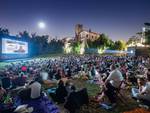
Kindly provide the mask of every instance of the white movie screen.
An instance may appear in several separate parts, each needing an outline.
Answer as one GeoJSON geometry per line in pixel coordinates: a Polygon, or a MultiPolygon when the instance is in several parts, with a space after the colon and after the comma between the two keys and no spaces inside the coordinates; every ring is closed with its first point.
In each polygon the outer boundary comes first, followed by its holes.
{"type": "Polygon", "coordinates": [[[2,41],[2,54],[27,54],[28,52],[28,43],[26,42],[20,41],[9,39],[7,39],[3,38],[2,41]]]}

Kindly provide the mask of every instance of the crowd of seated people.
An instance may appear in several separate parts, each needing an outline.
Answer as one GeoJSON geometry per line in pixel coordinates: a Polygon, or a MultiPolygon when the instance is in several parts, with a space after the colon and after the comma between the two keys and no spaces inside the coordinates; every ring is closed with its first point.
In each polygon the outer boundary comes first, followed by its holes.
{"type": "MultiPolygon", "coordinates": [[[[101,101],[106,95],[112,105],[116,105],[117,101],[115,94],[118,89],[123,81],[128,85],[133,86],[138,86],[138,90],[134,88],[132,89],[132,93],[135,98],[140,99],[144,96],[145,97],[141,99],[149,100],[149,88],[150,90],[149,81],[150,71],[149,67],[150,59],[149,57],[140,57],[118,56],[99,56],[93,55],[75,56],[72,55],[68,56],[53,58],[47,58],[30,60],[13,63],[0,70],[0,79],[1,83],[0,96],[1,101],[3,96],[9,92],[21,86],[21,91],[19,88],[19,93],[17,93],[22,99],[28,102],[31,100],[39,100],[43,97],[41,97],[42,88],[41,84],[45,83],[48,84],[59,81],[58,87],[56,89],[54,93],[49,94],[53,100],[59,103],[65,103],[72,93],[76,91],[75,85],[71,85],[68,82],[64,83],[61,79],[65,77],[71,79],[76,77],[81,78],[86,78],[86,80],[91,80],[93,84],[98,82],[101,88],[101,93],[97,96],[97,100],[101,101]],[[141,82],[142,79],[139,80],[139,76],[145,79],[141,82]],[[22,89],[23,86],[23,91],[22,89]]],[[[25,105],[25,103],[27,102],[23,101],[25,105]]],[[[49,112],[44,112],[47,113],[49,112]]]]}
{"type": "Polygon", "coordinates": [[[138,88],[132,88],[132,95],[135,99],[140,100],[149,101],[150,103],[150,76],[148,72],[147,75],[145,78],[139,78],[137,79],[138,83],[138,88]]]}

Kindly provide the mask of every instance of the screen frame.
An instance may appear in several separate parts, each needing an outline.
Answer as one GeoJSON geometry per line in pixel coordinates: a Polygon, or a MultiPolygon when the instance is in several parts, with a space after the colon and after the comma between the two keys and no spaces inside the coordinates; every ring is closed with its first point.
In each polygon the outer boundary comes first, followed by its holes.
{"type": "Polygon", "coordinates": [[[24,55],[28,55],[29,51],[29,43],[27,41],[14,39],[10,38],[3,38],[2,36],[1,41],[1,46],[2,44],[1,49],[1,54],[4,55],[18,55],[23,56],[24,55]],[[27,45],[27,52],[25,53],[4,53],[3,50],[3,40],[11,40],[17,42],[26,43],[27,45]]]}

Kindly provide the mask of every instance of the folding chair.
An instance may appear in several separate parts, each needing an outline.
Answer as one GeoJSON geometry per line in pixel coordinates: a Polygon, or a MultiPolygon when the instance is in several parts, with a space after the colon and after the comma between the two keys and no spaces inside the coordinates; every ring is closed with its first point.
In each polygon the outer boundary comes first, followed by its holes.
{"type": "Polygon", "coordinates": [[[121,81],[119,86],[120,87],[116,88],[115,92],[115,96],[125,105],[128,105],[126,103],[126,99],[124,97],[121,92],[123,83],[125,82],[123,81],[121,81]]]}

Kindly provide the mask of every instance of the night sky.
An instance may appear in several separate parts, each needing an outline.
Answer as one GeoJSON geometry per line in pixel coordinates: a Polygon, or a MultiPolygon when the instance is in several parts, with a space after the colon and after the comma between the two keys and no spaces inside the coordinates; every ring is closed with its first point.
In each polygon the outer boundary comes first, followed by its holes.
{"type": "Polygon", "coordinates": [[[56,36],[59,37],[74,36],[74,30],[75,24],[79,23],[84,25],[86,29],[91,28],[94,32],[105,33],[114,40],[123,39],[125,40],[141,30],[143,26],[144,22],[150,22],[150,0],[0,0],[0,26],[8,28],[11,34],[16,34],[20,31],[26,30],[31,33],[36,32],[41,35],[42,34],[47,34],[54,37],[56,36]],[[46,29],[41,30],[37,26],[38,21],[42,21],[46,23],[46,29]]]}

